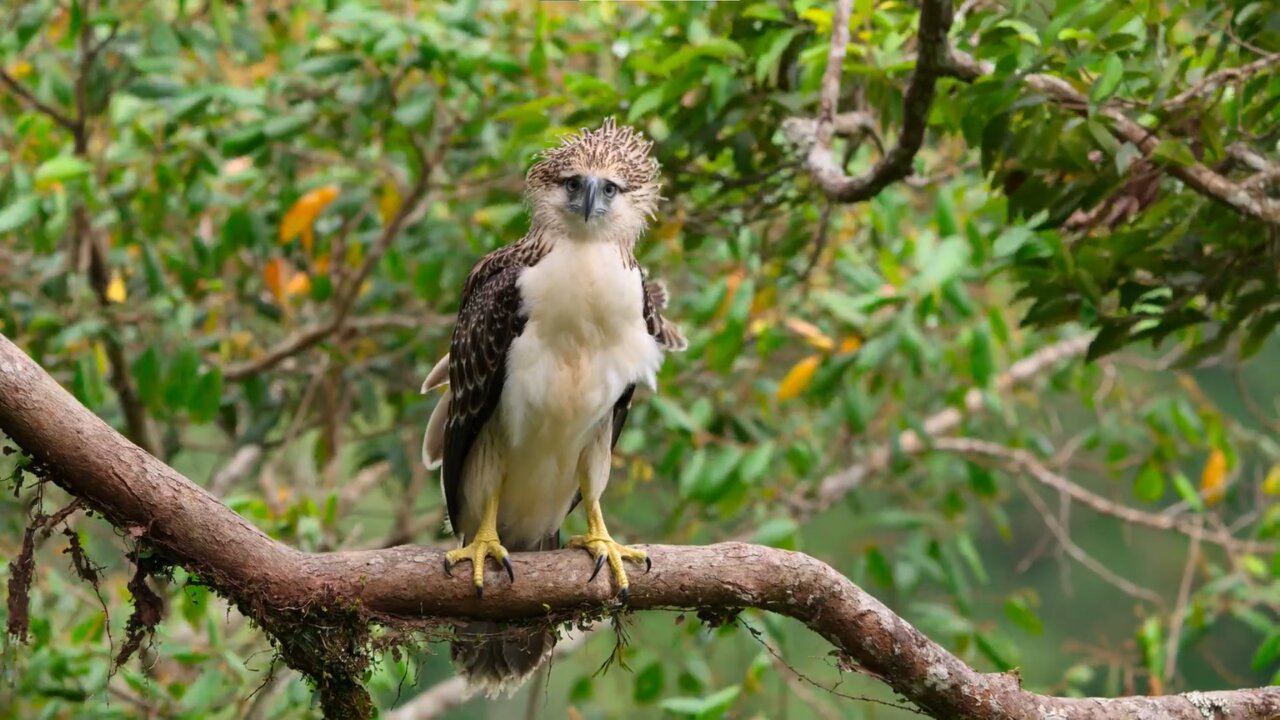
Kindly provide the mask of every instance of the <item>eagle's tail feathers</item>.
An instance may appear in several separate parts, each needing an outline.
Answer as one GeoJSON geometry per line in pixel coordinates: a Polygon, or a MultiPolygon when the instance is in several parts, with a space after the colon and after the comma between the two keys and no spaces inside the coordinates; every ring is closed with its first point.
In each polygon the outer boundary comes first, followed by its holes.
{"type": "MultiPolygon", "coordinates": [[[[508,628],[497,622],[470,622],[456,624],[455,629],[456,638],[451,647],[451,657],[460,674],[468,680],[468,694],[480,692],[491,698],[514,693],[550,656],[556,640],[554,631],[545,627],[529,628],[508,628]]],[[[560,545],[559,532],[556,531],[531,547],[507,547],[512,552],[557,549],[560,545]]]]}

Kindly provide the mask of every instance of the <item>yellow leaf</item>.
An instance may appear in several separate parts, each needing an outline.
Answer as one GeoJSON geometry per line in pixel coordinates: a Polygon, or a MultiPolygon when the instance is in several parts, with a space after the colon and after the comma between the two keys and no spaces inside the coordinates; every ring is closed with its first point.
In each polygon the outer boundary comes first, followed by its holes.
{"type": "Polygon", "coordinates": [[[1201,493],[1207,506],[1221,502],[1225,493],[1225,480],[1227,472],[1227,463],[1225,455],[1222,450],[1215,448],[1210,454],[1202,471],[1201,484],[1201,493]]]}
{"type": "Polygon", "coordinates": [[[849,336],[843,339],[839,347],[839,353],[851,353],[860,349],[862,342],[861,338],[855,335],[856,336],[849,336]]]}
{"type": "Polygon", "coordinates": [[[9,66],[8,72],[13,78],[20,80],[24,79],[32,73],[32,67],[30,63],[26,61],[19,61],[9,66]]]}
{"type": "Polygon", "coordinates": [[[109,369],[107,356],[102,342],[95,342],[93,345],[94,356],[99,374],[105,376],[109,369]]]}
{"type": "Polygon", "coordinates": [[[788,318],[784,323],[790,330],[800,336],[811,345],[820,350],[829,351],[835,348],[834,340],[825,334],[815,325],[799,318],[788,318]]]}
{"type": "Polygon", "coordinates": [[[384,225],[389,224],[400,208],[401,202],[401,196],[394,182],[388,180],[384,185],[378,201],[378,207],[380,216],[384,225]]]}
{"type": "Polygon", "coordinates": [[[1262,486],[1264,493],[1271,495],[1280,495],[1280,463],[1272,466],[1265,477],[1262,486]]]}
{"type": "Polygon", "coordinates": [[[313,190],[301,196],[286,213],[281,223],[279,239],[281,243],[288,243],[310,228],[316,218],[339,194],[339,188],[334,185],[327,185],[313,190]]]}
{"type": "Polygon", "coordinates": [[[787,373],[779,385],[777,392],[777,400],[784,401],[796,397],[805,391],[811,384],[821,361],[821,357],[817,355],[812,355],[796,363],[787,373]]]}
{"type": "Polygon", "coordinates": [[[117,274],[113,274],[105,291],[105,297],[108,302],[115,303],[123,303],[127,298],[127,292],[125,284],[122,278],[117,274]]]}

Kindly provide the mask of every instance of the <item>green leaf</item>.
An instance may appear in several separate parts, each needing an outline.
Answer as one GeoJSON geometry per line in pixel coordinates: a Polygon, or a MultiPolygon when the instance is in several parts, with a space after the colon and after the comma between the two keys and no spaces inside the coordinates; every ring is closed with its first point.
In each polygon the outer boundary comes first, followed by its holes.
{"type": "Polygon", "coordinates": [[[200,376],[190,400],[189,409],[191,419],[197,423],[207,423],[216,417],[221,404],[222,392],[222,374],[220,368],[214,367],[200,376]]]}
{"type": "Polygon", "coordinates": [[[305,60],[296,67],[297,72],[314,77],[320,78],[348,72],[360,66],[362,62],[358,56],[346,54],[332,54],[312,57],[305,60]]]}
{"type": "Polygon", "coordinates": [[[985,327],[978,327],[973,333],[970,343],[970,362],[971,372],[975,383],[980,387],[988,387],[995,373],[995,366],[990,335],[985,327]]]}
{"type": "Polygon", "coordinates": [[[975,633],[974,642],[980,653],[995,665],[998,671],[1006,672],[1017,666],[1017,648],[1006,640],[990,633],[975,633]]]}
{"type": "Polygon", "coordinates": [[[1203,500],[1190,480],[1181,472],[1176,472],[1172,479],[1174,487],[1178,494],[1195,512],[1200,513],[1204,512],[1205,508],[1203,500]]]}
{"type": "Polygon", "coordinates": [[[698,720],[708,720],[721,717],[737,698],[741,691],[741,685],[732,685],[704,698],[678,697],[668,698],[661,703],[661,710],[679,716],[696,718],[698,720]]]}
{"type": "Polygon", "coordinates": [[[144,99],[161,99],[174,97],[182,93],[185,85],[173,79],[157,77],[142,77],[133,81],[125,88],[125,92],[136,97],[144,99]]]}
{"type": "Polygon", "coordinates": [[[248,127],[244,127],[224,137],[220,146],[221,153],[227,157],[235,157],[249,154],[263,145],[267,139],[261,125],[253,125],[248,127]]]}
{"type": "Polygon", "coordinates": [[[1164,475],[1158,467],[1152,463],[1145,463],[1139,472],[1134,483],[1134,495],[1140,500],[1147,502],[1155,502],[1160,500],[1163,496],[1165,488],[1165,480],[1164,475]]]}
{"type": "Polygon", "coordinates": [[[147,407],[154,411],[159,408],[162,395],[163,385],[159,355],[154,347],[149,347],[136,357],[131,366],[131,371],[135,381],[139,397],[147,407]]]}
{"type": "Polygon", "coordinates": [[[943,284],[955,277],[966,267],[971,251],[968,243],[964,238],[952,237],[943,241],[923,258],[923,266],[920,271],[911,281],[911,286],[930,294],[943,284]]]}
{"type": "Polygon", "coordinates": [[[755,531],[752,537],[752,542],[759,544],[786,549],[796,549],[796,535],[799,528],[798,524],[792,518],[771,518],[759,526],[755,531]]]}
{"type": "Polygon", "coordinates": [[[1101,74],[1095,81],[1090,91],[1090,101],[1096,105],[1104,102],[1114,94],[1123,78],[1124,66],[1120,57],[1116,53],[1108,54],[1101,74]]]}
{"type": "Polygon", "coordinates": [[[894,584],[893,572],[887,560],[883,554],[875,545],[866,547],[864,554],[867,564],[868,573],[874,581],[887,588],[892,588],[894,584]]]}
{"type": "Polygon", "coordinates": [[[664,684],[663,664],[659,661],[654,661],[645,666],[634,678],[633,687],[633,699],[636,703],[643,704],[651,703],[658,699],[662,692],[664,684]]]}
{"type": "Polygon", "coordinates": [[[663,86],[659,85],[648,90],[641,94],[632,102],[628,112],[628,122],[634,122],[657,109],[660,105],[663,98],[664,90],[663,86]]]}
{"type": "Polygon", "coordinates": [[[1004,605],[1005,615],[1016,625],[1031,635],[1039,636],[1044,629],[1040,619],[1027,603],[1026,599],[1020,596],[1008,598],[1004,605]]]}
{"type": "Polygon", "coordinates": [[[1251,669],[1256,672],[1262,672],[1280,660],[1280,627],[1272,630],[1257,649],[1251,661],[1251,669]]]}
{"type": "Polygon", "coordinates": [[[57,182],[63,182],[87,176],[93,167],[87,162],[79,158],[71,156],[59,156],[44,162],[35,171],[34,177],[36,184],[45,184],[57,182]]]}
{"type": "Polygon", "coordinates": [[[39,198],[32,196],[25,196],[13,202],[0,211],[0,233],[10,232],[21,228],[37,216],[40,205],[39,198]]]}
{"type": "Polygon", "coordinates": [[[1181,140],[1170,138],[1160,142],[1152,152],[1151,157],[1160,161],[1181,166],[1189,166],[1196,163],[1196,159],[1190,148],[1181,140]]]}

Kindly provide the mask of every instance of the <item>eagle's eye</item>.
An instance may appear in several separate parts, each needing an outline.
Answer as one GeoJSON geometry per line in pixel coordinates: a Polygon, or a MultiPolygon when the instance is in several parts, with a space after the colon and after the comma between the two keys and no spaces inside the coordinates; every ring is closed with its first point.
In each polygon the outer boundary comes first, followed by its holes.
{"type": "Polygon", "coordinates": [[[582,188],[582,181],[576,176],[568,178],[564,181],[564,189],[571,194],[577,193],[582,188]]]}
{"type": "Polygon", "coordinates": [[[604,188],[604,193],[606,197],[611,198],[617,194],[619,187],[613,182],[610,181],[605,183],[604,188]]]}

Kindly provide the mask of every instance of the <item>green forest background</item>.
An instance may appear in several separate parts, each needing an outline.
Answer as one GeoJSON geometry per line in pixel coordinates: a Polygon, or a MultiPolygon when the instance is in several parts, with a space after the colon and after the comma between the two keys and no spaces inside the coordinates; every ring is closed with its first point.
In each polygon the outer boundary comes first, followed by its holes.
{"type": "MultiPolygon", "coordinates": [[[[1270,198],[1280,180],[1280,8],[1270,1],[977,0],[955,4],[950,42],[988,65],[982,78],[941,77],[909,175],[862,202],[829,198],[807,173],[804,128],[813,128],[836,15],[835,2],[640,3],[30,0],[0,10],[0,328],[94,411],[278,539],[309,551],[445,542],[438,479],[419,464],[421,434],[437,396],[417,392],[426,372],[446,350],[462,282],[477,257],[523,234],[522,178],[534,155],[565,133],[613,116],[648,133],[663,166],[664,202],[637,255],[672,291],[668,314],[691,340],[689,352],[668,357],[655,394],[637,400],[603,504],[614,535],[624,542],[708,543],[733,537],[810,553],[835,567],[975,668],[1019,671],[1027,687],[1052,694],[1148,694],[1269,685],[1280,670],[1280,509],[1280,343],[1280,215],[1256,216],[1183,182],[1199,166],[1270,198]],[[1064,79],[1082,100],[1057,102],[1027,79],[1036,74],[1064,79]],[[1117,113],[1152,133],[1154,151],[1116,136],[1117,113]],[[1067,500],[1044,473],[1091,493],[1102,509],[1067,500]],[[1200,528],[1228,541],[1192,540],[1200,528]]],[[[0,657],[0,716],[28,718],[315,718],[310,690],[236,611],[179,571],[152,586],[165,598],[166,618],[135,658],[115,667],[129,613],[130,536],[79,513],[66,522],[103,574],[97,592],[73,573],[61,532],[39,542],[28,638],[7,634],[0,657]]],[[[436,709],[453,717],[913,718],[880,682],[841,664],[823,641],[791,621],[750,610],[719,630],[674,612],[624,616],[625,644],[607,625],[508,700],[436,709]]],[[[853,0],[838,106],[870,122],[834,140],[839,167],[858,176],[903,138],[905,89],[916,71],[918,6],[896,0],[853,0]]],[[[421,696],[453,677],[445,645],[423,642],[380,660],[367,682],[386,718],[437,717],[421,696]]],[[[31,513],[67,504],[61,491],[27,482],[17,453],[0,458],[0,575],[7,580],[31,513]]]]}

